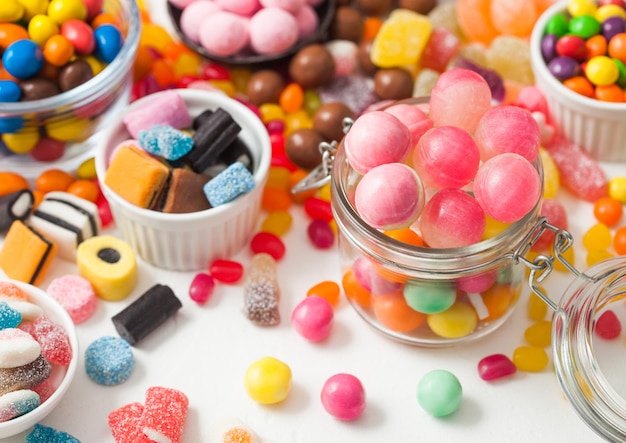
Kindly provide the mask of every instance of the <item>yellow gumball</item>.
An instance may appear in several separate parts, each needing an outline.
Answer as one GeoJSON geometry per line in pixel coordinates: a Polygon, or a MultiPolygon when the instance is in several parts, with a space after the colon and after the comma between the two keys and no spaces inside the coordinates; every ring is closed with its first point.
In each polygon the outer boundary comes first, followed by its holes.
{"type": "Polygon", "coordinates": [[[255,401],[261,404],[274,404],[283,401],[287,396],[290,390],[291,384],[291,371],[288,365],[278,359],[271,357],[263,357],[250,365],[246,371],[244,379],[244,386],[249,396],[255,401]]]}

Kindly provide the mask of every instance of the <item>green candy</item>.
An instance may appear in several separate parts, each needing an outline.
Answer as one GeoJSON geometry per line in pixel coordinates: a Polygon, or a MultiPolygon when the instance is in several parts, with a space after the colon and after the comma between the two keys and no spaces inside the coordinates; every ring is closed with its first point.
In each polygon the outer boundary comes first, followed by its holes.
{"type": "Polygon", "coordinates": [[[451,307],[456,302],[456,290],[453,284],[446,282],[437,283],[431,282],[423,282],[415,281],[406,283],[403,293],[406,302],[413,310],[426,314],[433,314],[445,311],[451,307]]]}
{"type": "Polygon", "coordinates": [[[557,36],[557,37],[561,37],[569,32],[569,20],[567,16],[563,13],[557,13],[547,21],[545,29],[545,34],[553,34],[557,36]]]}
{"type": "Polygon", "coordinates": [[[570,33],[586,40],[591,37],[600,33],[602,24],[598,20],[593,17],[589,15],[581,15],[571,19],[569,26],[570,33]]]}
{"type": "Polygon", "coordinates": [[[450,415],[458,409],[462,400],[462,387],[456,376],[450,372],[445,370],[433,370],[422,377],[417,386],[417,399],[422,408],[432,415],[438,417],[450,415]]]}

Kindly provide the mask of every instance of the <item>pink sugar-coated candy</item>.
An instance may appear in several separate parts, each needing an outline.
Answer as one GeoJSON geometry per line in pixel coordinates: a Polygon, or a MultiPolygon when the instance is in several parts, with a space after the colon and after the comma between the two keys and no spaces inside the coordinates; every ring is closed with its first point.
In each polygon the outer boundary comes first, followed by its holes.
{"type": "Polygon", "coordinates": [[[0,281],[0,300],[6,300],[11,299],[23,301],[27,301],[28,297],[26,293],[19,286],[14,283],[6,281],[0,281]]]}
{"type": "Polygon", "coordinates": [[[359,379],[351,374],[340,373],[332,376],[324,383],[321,392],[321,401],[324,408],[329,414],[338,419],[347,421],[356,419],[362,414],[365,409],[366,405],[365,391],[362,384],[359,379]]]}
{"type": "Polygon", "coordinates": [[[261,5],[266,8],[274,7],[282,9],[292,13],[295,13],[303,7],[307,3],[306,0],[260,0],[261,5]]]}
{"type": "Polygon", "coordinates": [[[293,14],[283,9],[272,7],[267,7],[259,11],[250,19],[249,26],[249,32],[250,44],[253,50],[259,54],[271,55],[281,53],[287,50],[297,42],[299,37],[299,33],[298,24],[293,14]]]}
{"type": "Polygon", "coordinates": [[[561,182],[568,190],[578,197],[589,202],[594,202],[607,195],[608,189],[608,180],[604,172],[598,163],[588,154],[579,147],[562,137],[556,137],[550,145],[546,146],[559,171],[561,182]]]}
{"type": "Polygon", "coordinates": [[[248,19],[231,12],[223,11],[218,11],[211,14],[201,22],[199,30],[199,40],[204,49],[210,53],[219,56],[231,56],[239,52],[246,47],[250,40],[249,27],[248,19]]]}
{"type": "Polygon", "coordinates": [[[329,334],[332,328],[334,317],[334,313],[332,305],[323,297],[312,295],[303,299],[293,310],[291,318],[291,323],[294,329],[304,338],[312,342],[318,342],[324,340],[329,334]]]}
{"type": "Polygon", "coordinates": [[[182,392],[175,389],[157,386],[148,388],[144,405],[144,410],[141,418],[142,430],[149,438],[158,442],[164,442],[179,443],[183,434],[183,430],[187,415],[189,401],[186,395],[182,392]]]}
{"type": "Polygon", "coordinates": [[[460,39],[454,33],[443,27],[435,27],[432,31],[421,57],[420,62],[421,69],[431,69],[440,72],[444,72],[449,63],[458,52],[460,48],[460,39]]]}
{"type": "Polygon", "coordinates": [[[352,75],[357,72],[358,66],[357,54],[359,49],[357,44],[348,40],[332,40],[324,44],[324,45],[334,60],[334,77],[342,77],[352,75]]]}
{"type": "Polygon", "coordinates": [[[204,304],[210,299],[213,294],[215,286],[214,278],[210,275],[205,273],[198,273],[194,278],[191,283],[189,289],[189,295],[192,300],[199,304],[204,304]]]}
{"type": "Polygon", "coordinates": [[[293,14],[298,25],[299,31],[299,41],[303,41],[308,39],[313,36],[318,27],[319,23],[319,19],[317,14],[314,9],[310,6],[306,4],[293,14]]]}
{"type": "Polygon", "coordinates": [[[491,287],[496,282],[498,275],[498,270],[492,270],[473,276],[460,278],[456,283],[457,289],[461,290],[468,293],[480,293],[485,291],[491,287]]]}
{"type": "Polygon", "coordinates": [[[477,201],[470,194],[458,189],[445,189],[434,194],[425,206],[419,221],[419,227],[424,241],[432,248],[451,248],[468,246],[481,240],[486,224],[484,213],[477,201]]]}
{"type": "Polygon", "coordinates": [[[474,135],[475,141],[479,148],[481,161],[485,161],[496,155],[507,152],[517,153],[532,163],[537,157],[541,140],[541,135],[539,127],[532,115],[527,109],[511,105],[501,105],[487,111],[480,120],[474,135]]]}
{"type": "Polygon", "coordinates": [[[513,153],[504,153],[491,158],[481,165],[474,180],[474,191],[476,199],[487,214],[499,222],[511,223],[519,220],[531,211],[541,196],[542,188],[541,179],[537,171],[530,162],[520,155],[513,153]]]}
{"type": "Polygon", "coordinates": [[[244,16],[251,16],[261,8],[261,4],[259,0],[212,0],[223,9],[227,11],[235,13],[244,16]]]}
{"type": "Polygon", "coordinates": [[[198,0],[186,7],[181,14],[180,19],[180,27],[186,37],[190,40],[196,43],[200,42],[199,32],[201,23],[209,16],[214,13],[221,10],[221,9],[218,3],[208,0],[198,0]]]}
{"type": "Polygon", "coordinates": [[[355,193],[355,207],[364,222],[376,229],[396,229],[408,226],[416,220],[424,205],[424,191],[420,178],[410,167],[401,163],[388,163],[376,167],[368,171],[357,185],[355,193]]]}
{"type": "Polygon", "coordinates": [[[62,375],[60,375],[60,371],[66,371],[58,366],[52,366],[52,374],[46,379],[42,382],[35,386],[30,389],[35,392],[39,395],[41,403],[43,403],[56,391],[57,387],[55,380],[59,380],[62,375]]]}
{"type": "Polygon", "coordinates": [[[136,402],[131,402],[112,411],[108,414],[108,424],[114,439],[116,443],[150,443],[151,441],[143,432],[141,425],[141,418],[143,414],[144,408],[143,404],[136,402]]]}
{"type": "Polygon", "coordinates": [[[600,337],[604,339],[609,340],[615,339],[619,337],[622,331],[622,326],[620,321],[614,311],[610,310],[606,310],[595,320],[594,329],[595,333],[600,337]]]}
{"type": "Polygon", "coordinates": [[[413,154],[413,166],[426,186],[437,189],[456,188],[461,188],[471,182],[479,168],[480,158],[479,149],[471,135],[462,128],[451,126],[440,126],[427,131],[419,140],[413,154]]]}
{"type": "Polygon", "coordinates": [[[502,354],[493,354],[480,360],[478,364],[478,371],[480,378],[486,381],[491,381],[512,375],[517,371],[516,366],[508,357],[502,354]]]}
{"type": "MultiPolygon", "coordinates": [[[[543,199],[540,215],[547,218],[547,221],[551,224],[559,228],[566,230],[568,229],[568,222],[567,213],[563,205],[557,199],[543,199]]],[[[532,249],[538,251],[544,251],[549,249],[553,244],[555,236],[554,232],[550,230],[545,230],[532,246],[532,249]]]]}
{"type": "Polygon", "coordinates": [[[97,298],[94,290],[90,282],[84,278],[78,275],[66,275],[53,279],[47,289],[47,294],[53,298],[63,306],[70,316],[75,324],[79,324],[85,321],[91,317],[95,311],[97,306],[97,298]]]}
{"type": "Polygon", "coordinates": [[[39,344],[31,335],[21,329],[13,328],[0,329],[0,368],[13,368],[25,365],[34,361],[41,354],[41,348],[39,344]]]}
{"type": "Polygon", "coordinates": [[[457,68],[442,72],[431,92],[430,103],[430,116],[434,122],[435,126],[451,125],[460,127],[471,133],[473,133],[483,115],[491,106],[491,91],[487,82],[483,77],[471,70],[457,68]]]}
{"type": "Polygon", "coordinates": [[[353,169],[362,174],[379,165],[390,163],[398,163],[403,161],[411,148],[411,135],[407,126],[391,114],[383,111],[370,111],[357,118],[344,138],[344,146],[346,155],[353,169]]]}
{"type": "Polygon", "coordinates": [[[23,322],[19,328],[25,331],[32,335],[41,347],[41,353],[49,363],[57,364],[63,366],[69,365],[72,357],[72,350],[67,333],[63,327],[53,322],[45,314],[38,317],[35,321],[29,322],[23,322]]]}
{"type": "Polygon", "coordinates": [[[185,103],[181,96],[175,91],[166,91],[146,99],[124,115],[123,121],[128,131],[132,138],[137,139],[140,130],[146,130],[155,125],[168,125],[178,129],[186,128],[191,126],[192,120],[185,103]]]}
{"type": "Polygon", "coordinates": [[[405,104],[396,104],[385,109],[384,111],[393,115],[406,125],[411,135],[411,147],[414,147],[419,141],[422,135],[426,133],[430,129],[432,129],[434,125],[433,121],[429,118],[425,112],[416,106],[405,104]]]}

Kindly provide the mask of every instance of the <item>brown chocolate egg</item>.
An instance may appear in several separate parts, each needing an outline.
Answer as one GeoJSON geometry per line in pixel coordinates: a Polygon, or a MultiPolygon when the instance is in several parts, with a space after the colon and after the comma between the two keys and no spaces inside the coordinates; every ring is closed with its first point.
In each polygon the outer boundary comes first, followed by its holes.
{"type": "Polygon", "coordinates": [[[399,100],[411,97],[413,92],[413,80],[411,75],[407,70],[400,68],[379,69],[374,76],[374,93],[382,100],[399,100]]]}
{"type": "Polygon", "coordinates": [[[22,92],[22,101],[30,101],[42,99],[57,95],[61,92],[57,84],[53,81],[49,79],[41,77],[36,77],[28,79],[20,81],[19,85],[22,92]]]}
{"type": "Polygon", "coordinates": [[[342,6],[337,9],[330,27],[330,32],[331,40],[348,40],[357,43],[361,41],[364,31],[364,16],[356,9],[349,6],[342,6]]]}
{"type": "Polygon", "coordinates": [[[321,134],[314,129],[306,128],[302,128],[294,131],[289,134],[285,141],[285,151],[288,158],[297,166],[306,170],[311,170],[320,164],[322,160],[322,156],[319,150],[319,146],[324,140],[321,134]]]}
{"type": "Polygon", "coordinates": [[[306,46],[297,52],[289,63],[289,74],[293,80],[299,84],[305,89],[317,88],[326,84],[332,80],[335,69],[335,63],[331,53],[322,45],[316,44],[306,46]]]}
{"type": "Polygon", "coordinates": [[[398,8],[408,9],[421,14],[425,15],[432,11],[437,5],[437,0],[398,0],[398,8]]]}
{"type": "Polygon", "coordinates": [[[365,75],[373,76],[379,68],[371,61],[371,53],[372,41],[365,41],[360,44],[358,48],[357,55],[357,59],[358,65],[360,69],[365,75]]]}
{"type": "Polygon", "coordinates": [[[339,141],[344,137],[343,126],[343,119],[347,117],[353,119],[355,118],[354,112],[347,106],[340,102],[332,102],[321,105],[315,113],[313,119],[313,128],[320,133],[324,140],[328,142],[333,141],[339,141]]]}
{"type": "Polygon", "coordinates": [[[391,10],[393,6],[393,0],[356,0],[355,2],[357,7],[366,15],[371,16],[384,16],[388,14],[391,10]]]}
{"type": "Polygon", "coordinates": [[[61,91],[68,91],[84,83],[93,78],[93,72],[90,65],[85,61],[79,59],[67,64],[63,67],[61,69],[58,76],[58,81],[61,91]]]}
{"type": "Polygon", "coordinates": [[[267,69],[258,71],[252,74],[249,79],[246,88],[246,94],[250,103],[256,106],[259,106],[264,103],[278,103],[280,95],[286,85],[284,78],[276,71],[267,69]]]}

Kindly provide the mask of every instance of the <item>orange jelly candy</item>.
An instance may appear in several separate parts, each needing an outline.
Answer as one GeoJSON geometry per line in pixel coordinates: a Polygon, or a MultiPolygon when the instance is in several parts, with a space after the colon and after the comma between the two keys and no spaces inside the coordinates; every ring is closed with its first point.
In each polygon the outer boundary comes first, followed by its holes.
{"type": "Polygon", "coordinates": [[[339,303],[340,289],[339,285],[332,281],[322,281],[309,289],[306,294],[308,298],[308,296],[317,296],[321,297],[325,299],[334,307],[339,303]]]}
{"type": "Polygon", "coordinates": [[[344,292],[348,298],[354,301],[364,308],[369,308],[371,305],[371,293],[361,285],[354,274],[351,268],[343,276],[342,281],[342,285],[344,292]]]}

